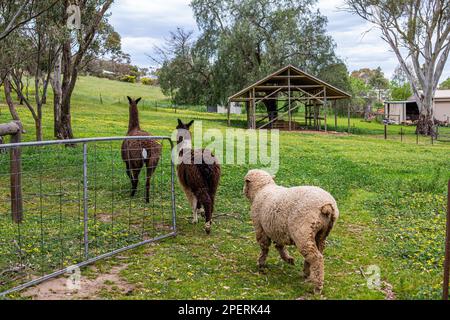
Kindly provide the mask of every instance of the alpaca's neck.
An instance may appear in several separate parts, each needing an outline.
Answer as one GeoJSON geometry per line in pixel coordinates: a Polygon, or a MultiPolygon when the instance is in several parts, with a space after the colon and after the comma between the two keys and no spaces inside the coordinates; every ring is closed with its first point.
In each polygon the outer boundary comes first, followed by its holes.
{"type": "Polygon", "coordinates": [[[140,130],[139,115],[137,106],[130,106],[129,123],[128,133],[134,130],[140,130]]]}

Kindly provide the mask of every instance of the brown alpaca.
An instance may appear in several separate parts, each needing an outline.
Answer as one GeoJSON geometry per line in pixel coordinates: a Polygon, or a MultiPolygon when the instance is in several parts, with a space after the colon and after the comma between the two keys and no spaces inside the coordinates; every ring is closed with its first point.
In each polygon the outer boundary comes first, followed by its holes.
{"type": "MultiPolygon", "coordinates": [[[[136,193],[139,180],[140,173],[144,165],[147,167],[146,180],[146,184],[145,199],[148,204],[149,202],[150,179],[157,167],[161,154],[161,144],[154,140],[125,140],[122,145],[121,152],[122,158],[126,165],[126,170],[131,182],[132,188],[131,193],[131,197],[134,197],[136,193]]],[[[137,105],[141,99],[134,100],[129,97],[127,97],[129,101],[129,126],[127,136],[150,136],[149,133],[141,130],[139,120],[139,115],[137,105]]]]}
{"type": "Polygon", "coordinates": [[[192,149],[190,129],[194,121],[192,121],[188,124],[184,124],[178,118],[177,135],[177,139],[179,155],[180,159],[177,168],[177,174],[181,185],[190,203],[193,213],[193,223],[198,223],[198,214],[203,208],[205,216],[205,230],[207,234],[210,234],[216,194],[220,179],[221,173],[221,168],[217,158],[212,154],[210,150],[204,149],[192,149]]]}

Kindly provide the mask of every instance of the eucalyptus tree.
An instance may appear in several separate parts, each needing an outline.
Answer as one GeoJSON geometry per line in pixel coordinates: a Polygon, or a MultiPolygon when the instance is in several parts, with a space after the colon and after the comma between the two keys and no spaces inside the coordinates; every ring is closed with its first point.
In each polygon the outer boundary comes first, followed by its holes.
{"type": "Polygon", "coordinates": [[[165,48],[176,46],[176,50],[163,50],[166,58],[162,65],[161,74],[172,74],[170,86],[162,77],[161,86],[171,87],[177,101],[189,103],[197,103],[201,102],[211,104],[224,103],[229,95],[265,75],[291,63],[316,75],[328,65],[340,62],[334,52],[335,45],[326,32],[327,19],[315,7],[318,1],[312,0],[192,0],[191,5],[200,33],[196,41],[190,41],[188,46],[183,49],[179,38],[168,38],[169,45],[165,48]],[[180,66],[188,66],[183,70],[180,66]]]}
{"type": "Polygon", "coordinates": [[[29,0],[2,0],[0,3],[0,42],[10,35],[13,32],[44,13],[54,7],[59,0],[54,0],[48,3],[44,6],[39,6],[43,1],[29,0]]]}
{"type": "Polygon", "coordinates": [[[383,40],[387,42],[397,57],[410,82],[421,111],[417,128],[418,133],[426,135],[435,135],[434,127],[433,98],[449,56],[450,52],[450,0],[345,0],[349,10],[375,25],[381,32],[383,40]],[[413,65],[413,70],[408,69],[408,61],[413,65]]]}
{"type": "Polygon", "coordinates": [[[54,66],[52,84],[54,99],[54,115],[55,137],[59,139],[71,139],[74,137],[71,118],[71,100],[80,70],[84,67],[85,60],[92,50],[98,49],[97,42],[101,30],[106,27],[107,21],[107,13],[114,0],[90,0],[78,1],[79,10],[82,18],[78,27],[72,30],[65,28],[70,17],[70,12],[71,2],[68,0],[62,0],[57,9],[61,18],[57,23],[62,31],[62,40],[59,47],[56,50],[58,54],[54,66]]]}

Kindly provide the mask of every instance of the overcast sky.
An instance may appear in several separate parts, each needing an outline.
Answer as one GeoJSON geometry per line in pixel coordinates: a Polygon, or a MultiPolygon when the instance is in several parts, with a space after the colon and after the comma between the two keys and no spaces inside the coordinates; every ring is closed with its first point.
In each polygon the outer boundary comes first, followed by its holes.
{"type": "MultiPolygon", "coordinates": [[[[133,63],[143,67],[153,65],[145,53],[151,53],[154,44],[161,44],[171,31],[179,27],[191,30],[197,31],[196,24],[189,6],[190,0],[116,0],[112,10],[111,22],[117,31],[121,34],[123,50],[131,55],[133,63]]],[[[350,71],[356,70],[365,67],[374,68],[381,67],[389,78],[398,64],[394,54],[380,38],[378,30],[372,28],[359,17],[343,11],[343,0],[319,0],[318,6],[322,13],[328,17],[328,32],[334,39],[337,45],[337,53],[346,63],[350,71]]],[[[446,66],[441,82],[450,76],[450,63],[446,66]]]]}

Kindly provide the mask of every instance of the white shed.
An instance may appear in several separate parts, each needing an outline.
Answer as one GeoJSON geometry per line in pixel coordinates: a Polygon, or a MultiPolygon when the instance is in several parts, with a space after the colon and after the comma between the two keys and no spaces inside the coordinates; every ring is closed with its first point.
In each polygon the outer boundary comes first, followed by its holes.
{"type": "MultiPolygon", "coordinates": [[[[414,121],[418,120],[420,113],[418,105],[414,96],[406,101],[389,101],[385,102],[385,117],[398,123],[403,123],[407,121],[414,121]]],[[[444,122],[450,123],[450,90],[437,90],[435,96],[433,100],[434,108],[434,115],[435,119],[439,121],[444,122]]]]}

